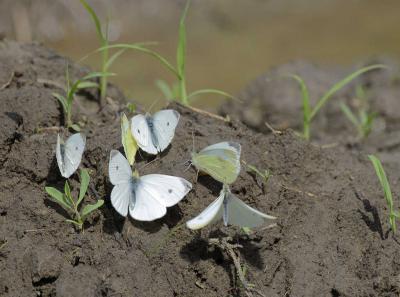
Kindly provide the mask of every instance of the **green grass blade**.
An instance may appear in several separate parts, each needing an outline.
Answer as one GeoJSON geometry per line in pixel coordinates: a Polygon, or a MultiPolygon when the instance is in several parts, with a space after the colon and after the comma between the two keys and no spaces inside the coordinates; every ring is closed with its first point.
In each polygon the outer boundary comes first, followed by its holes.
{"type": "Polygon", "coordinates": [[[80,82],[77,86],[77,89],[96,88],[100,87],[99,86],[98,83],[93,82],[89,81],[84,81],[80,82]]]}
{"type": "Polygon", "coordinates": [[[185,74],[185,66],[186,44],[186,32],[185,21],[188,9],[190,5],[190,0],[188,0],[183,11],[180,19],[179,28],[179,33],[177,51],[176,56],[177,54],[176,60],[177,58],[177,67],[180,78],[183,78],[185,74]]]}
{"type": "Polygon", "coordinates": [[[45,187],[46,192],[54,199],[51,199],[61,205],[64,209],[69,210],[71,210],[72,207],[69,202],[66,198],[65,195],[56,189],[52,187],[45,187]]]}
{"type": "Polygon", "coordinates": [[[75,225],[81,229],[82,228],[82,224],[77,221],[69,219],[66,219],[66,222],[71,223],[75,225]]]}
{"type": "Polygon", "coordinates": [[[303,121],[308,121],[310,120],[311,112],[311,105],[310,101],[309,92],[306,84],[303,79],[299,76],[294,74],[291,74],[287,77],[293,78],[299,85],[301,92],[303,108],[303,121]]]}
{"type": "Polygon", "coordinates": [[[379,180],[384,192],[385,198],[390,209],[391,214],[393,211],[393,201],[392,194],[388,180],[386,174],[380,161],[378,158],[372,155],[368,156],[372,163],[379,180]]]}
{"type": "Polygon", "coordinates": [[[80,79],[80,81],[84,81],[94,78],[109,76],[113,76],[117,75],[115,73],[103,72],[92,72],[88,74],[87,75],[80,79]]]}
{"type": "Polygon", "coordinates": [[[159,88],[163,95],[167,100],[173,100],[174,98],[173,92],[170,87],[165,81],[161,80],[156,80],[155,85],[159,88]]]}
{"type": "Polygon", "coordinates": [[[61,95],[57,93],[52,93],[52,94],[61,104],[63,108],[64,112],[67,112],[67,103],[68,105],[67,101],[64,96],[61,95]]]}
{"type": "Polygon", "coordinates": [[[95,210],[99,208],[104,204],[104,200],[99,199],[95,204],[87,205],[83,208],[81,215],[82,219],[83,222],[87,216],[88,215],[95,210]]]}
{"type": "Polygon", "coordinates": [[[65,184],[64,188],[64,192],[65,196],[68,201],[68,204],[72,205],[74,209],[75,207],[75,203],[72,197],[70,187],[68,181],[66,181],[65,184]]]}
{"type": "Polygon", "coordinates": [[[169,70],[178,78],[180,78],[180,76],[178,72],[171,63],[168,62],[168,60],[158,53],[143,46],[143,44],[114,44],[105,47],[101,47],[101,48],[97,50],[101,51],[107,49],[117,48],[124,49],[130,49],[139,51],[154,57],[155,58],[169,70]]]}
{"type": "Polygon", "coordinates": [[[358,77],[363,74],[369,71],[377,69],[387,68],[387,66],[378,64],[379,65],[373,65],[366,67],[360,69],[352,73],[343,79],[332,86],[320,99],[317,103],[316,105],[311,112],[310,119],[310,120],[313,119],[318,112],[334,94],[340,90],[351,82],[358,77]]]}
{"type": "Polygon", "coordinates": [[[113,54],[108,60],[105,65],[105,70],[108,70],[120,55],[122,55],[125,51],[125,49],[122,49],[118,51],[113,54]]]}
{"type": "Polygon", "coordinates": [[[79,197],[77,202],[77,206],[79,206],[83,199],[87,191],[90,179],[90,177],[87,169],[82,169],[80,173],[80,180],[81,180],[79,197]]]}
{"type": "Polygon", "coordinates": [[[361,124],[356,117],[349,107],[344,103],[342,102],[340,102],[340,107],[342,111],[351,123],[358,129],[359,129],[361,124]]]}
{"type": "Polygon", "coordinates": [[[101,27],[101,23],[97,15],[91,6],[84,0],[79,0],[83,6],[90,15],[95,25],[97,34],[102,43],[106,40],[105,36],[103,34],[101,27]]]}
{"type": "Polygon", "coordinates": [[[215,89],[203,89],[192,92],[187,98],[192,100],[189,101],[193,101],[193,97],[203,94],[215,94],[233,99],[240,101],[240,100],[226,92],[215,89]]]}
{"type": "Polygon", "coordinates": [[[80,132],[81,130],[80,126],[77,124],[72,124],[67,128],[70,128],[77,132],[80,132]]]}

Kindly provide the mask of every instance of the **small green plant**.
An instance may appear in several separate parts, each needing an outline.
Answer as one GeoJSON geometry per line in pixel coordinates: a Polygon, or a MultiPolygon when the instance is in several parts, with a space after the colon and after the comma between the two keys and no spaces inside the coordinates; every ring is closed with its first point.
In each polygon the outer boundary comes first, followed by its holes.
{"type": "MultiPolygon", "coordinates": [[[[88,3],[86,0],[79,0],[84,8],[89,14],[95,26],[96,31],[100,44],[101,50],[97,50],[93,52],[81,59],[82,60],[86,58],[90,55],[97,52],[101,51],[101,69],[100,73],[107,73],[112,65],[117,59],[126,49],[122,49],[116,52],[110,56],[109,53],[110,44],[108,34],[108,24],[105,28],[104,32],[103,32],[101,23],[99,18],[94,10],[88,3]]],[[[100,87],[99,85],[100,93],[100,104],[102,105],[106,96],[107,92],[108,75],[104,75],[100,77],[100,87]]],[[[147,45],[156,44],[153,42],[148,42],[146,43],[137,43],[131,45],[134,47],[142,48],[142,46],[147,45]]]]}
{"type": "Polygon", "coordinates": [[[375,170],[377,176],[383,189],[385,198],[386,201],[389,209],[389,223],[394,234],[395,232],[396,234],[396,218],[398,219],[400,218],[400,214],[399,212],[394,210],[392,193],[390,187],[386,174],[380,161],[378,158],[372,155],[368,156],[372,163],[375,170]]]}
{"type": "Polygon", "coordinates": [[[156,83],[168,100],[176,100],[185,105],[189,105],[193,99],[199,95],[208,94],[215,94],[231,98],[235,98],[233,96],[225,92],[215,89],[202,89],[194,91],[188,94],[186,82],[186,30],[185,21],[188,9],[190,5],[190,0],[187,1],[179,22],[179,32],[178,43],[176,53],[176,66],[174,66],[165,58],[160,54],[143,46],[146,44],[117,44],[105,46],[99,49],[103,51],[111,48],[130,49],[137,50],[150,55],[154,57],[158,60],[170,71],[174,74],[177,79],[177,83],[170,87],[165,82],[160,80],[156,83]]]}
{"type": "Polygon", "coordinates": [[[310,140],[310,129],[311,123],[319,111],[328,101],[332,96],[351,82],[356,78],[365,73],[369,71],[382,68],[386,68],[386,65],[370,65],[372,66],[364,67],[350,74],[340,81],[335,84],[319,99],[314,107],[311,106],[310,98],[308,89],[306,84],[300,76],[296,75],[288,75],[297,81],[300,87],[303,105],[303,130],[302,135],[306,140],[310,140]]]}
{"type": "Polygon", "coordinates": [[[76,201],[72,196],[70,188],[68,181],[65,182],[64,193],[52,187],[45,187],[46,192],[52,197],[54,201],[64,208],[70,215],[72,219],[67,219],[66,221],[75,225],[82,231],[84,223],[89,214],[100,207],[104,204],[104,200],[99,200],[94,204],[90,204],[85,206],[79,211],[81,202],[82,202],[87,191],[90,179],[89,175],[87,170],[83,169],[80,173],[80,181],[81,179],[79,196],[76,201]]]}
{"type": "Polygon", "coordinates": [[[365,91],[361,85],[356,86],[356,102],[357,114],[352,111],[350,107],[343,102],[340,103],[340,107],[343,112],[352,124],[356,127],[358,134],[358,138],[366,138],[370,133],[372,129],[373,122],[377,115],[377,112],[371,112],[370,109],[365,91]]]}
{"type": "Polygon", "coordinates": [[[256,166],[249,164],[246,162],[242,160],[243,164],[245,164],[248,172],[252,172],[257,175],[261,177],[264,181],[265,182],[267,182],[272,175],[270,171],[268,169],[262,170],[264,171],[259,170],[256,166]]]}
{"type": "Polygon", "coordinates": [[[65,118],[65,124],[67,128],[70,128],[76,131],[80,131],[80,128],[78,124],[72,122],[72,106],[75,96],[76,92],[82,89],[89,88],[98,87],[98,84],[90,80],[94,78],[107,76],[114,75],[110,73],[92,72],[85,76],[75,81],[71,85],[69,74],[68,64],[67,66],[66,73],[66,79],[65,96],[58,93],[53,93],[53,96],[60,102],[64,112],[65,118]]]}

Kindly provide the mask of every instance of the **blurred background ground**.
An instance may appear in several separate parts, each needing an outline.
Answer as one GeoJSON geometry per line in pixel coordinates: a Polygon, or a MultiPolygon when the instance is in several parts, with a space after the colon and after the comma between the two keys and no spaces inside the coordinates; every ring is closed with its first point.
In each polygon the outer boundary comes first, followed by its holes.
{"type": "MultiPolygon", "coordinates": [[[[235,95],[250,81],[273,66],[297,59],[304,59],[323,64],[347,65],[377,54],[385,54],[398,59],[400,55],[400,36],[399,32],[400,12],[400,0],[248,0],[244,1],[224,0],[193,0],[187,19],[188,48],[187,57],[188,86],[190,90],[201,88],[219,88],[235,95]]],[[[90,18],[77,0],[0,0],[0,35],[21,41],[39,41],[65,55],[77,60],[100,46],[90,18]]],[[[185,2],[181,0],[88,0],[104,23],[108,18],[111,38],[116,42],[160,41],[157,50],[173,60],[175,56],[179,16],[185,2]]],[[[173,77],[158,62],[139,53],[125,53],[115,64],[112,71],[118,74],[112,81],[118,84],[124,91],[127,97],[148,106],[155,100],[162,98],[162,94],[155,86],[154,81],[161,78],[172,83],[173,77]]],[[[223,99],[210,96],[196,101],[198,107],[214,110],[223,99]]],[[[94,55],[84,62],[95,69],[99,67],[100,57],[94,55]]]]}

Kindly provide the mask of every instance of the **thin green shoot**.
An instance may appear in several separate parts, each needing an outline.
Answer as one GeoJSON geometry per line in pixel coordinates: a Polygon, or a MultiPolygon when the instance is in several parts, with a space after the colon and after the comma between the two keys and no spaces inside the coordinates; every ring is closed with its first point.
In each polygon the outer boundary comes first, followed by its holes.
{"type": "Polygon", "coordinates": [[[80,173],[80,189],[78,199],[74,199],[72,196],[70,187],[68,181],[65,182],[64,193],[52,187],[45,187],[46,192],[51,196],[52,200],[57,203],[67,211],[71,218],[65,221],[71,223],[76,226],[77,226],[80,231],[83,231],[83,225],[89,214],[100,207],[104,204],[104,200],[99,200],[94,204],[88,204],[81,208],[80,206],[86,194],[90,181],[90,177],[87,170],[83,169],[80,173]]]}
{"type": "Polygon", "coordinates": [[[367,72],[377,69],[388,68],[384,65],[377,64],[365,67],[353,72],[347,76],[343,79],[336,83],[318,100],[316,104],[312,108],[309,93],[307,86],[303,79],[300,76],[292,74],[287,77],[293,78],[299,85],[301,92],[303,108],[303,131],[301,135],[307,140],[311,139],[310,138],[310,129],[312,121],[321,109],[332,97],[335,94],[346,86],[359,76],[367,72]]]}
{"type": "Polygon", "coordinates": [[[179,33],[176,54],[176,61],[175,66],[171,63],[162,55],[146,47],[145,44],[115,44],[100,48],[99,50],[104,50],[113,48],[124,49],[130,49],[139,51],[149,55],[155,58],[164,66],[177,78],[177,84],[167,88],[165,83],[156,82],[157,85],[166,97],[166,99],[178,101],[184,105],[190,105],[196,96],[207,94],[213,94],[235,99],[233,96],[226,92],[210,88],[198,90],[190,93],[187,92],[186,71],[186,27],[185,23],[186,17],[190,4],[190,0],[188,0],[182,13],[179,24],[179,33]]]}
{"type": "Polygon", "coordinates": [[[394,234],[395,232],[396,234],[396,219],[400,219],[400,214],[398,211],[394,210],[393,198],[389,182],[388,181],[386,174],[381,163],[379,159],[373,155],[369,155],[368,157],[372,163],[383,190],[384,191],[384,195],[387,205],[389,209],[389,223],[394,234]]]}
{"type": "Polygon", "coordinates": [[[265,183],[268,182],[269,178],[273,175],[272,174],[268,169],[263,170],[259,170],[256,166],[249,164],[243,160],[242,159],[242,163],[246,166],[248,172],[250,172],[254,173],[254,174],[259,176],[263,179],[265,183]]]}
{"type": "MultiPolygon", "coordinates": [[[[107,47],[109,43],[108,36],[108,30],[106,30],[106,33],[103,33],[100,20],[95,12],[91,6],[84,0],[80,0],[81,4],[86,10],[89,14],[95,26],[98,38],[102,47],[107,47]]],[[[122,52],[118,52],[112,56],[109,60],[109,53],[107,48],[102,53],[101,73],[104,73],[108,72],[108,69],[115,60],[122,52]]],[[[108,77],[103,75],[100,79],[100,102],[103,102],[107,93],[107,81],[108,77]]]]}
{"type": "Polygon", "coordinates": [[[353,112],[351,108],[343,102],[340,103],[340,107],[343,112],[350,122],[354,125],[357,130],[359,138],[366,138],[370,134],[374,120],[378,114],[375,112],[371,112],[370,109],[365,91],[361,85],[357,85],[356,90],[356,101],[354,105],[357,110],[357,113],[353,112]]]}
{"type": "Polygon", "coordinates": [[[66,75],[66,79],[65,96],[58,93],[53,93],[53,95],[60,103],[63,109],[65,118],[65,122],[66,128],[70,128],[76,131],[80,131],[80,126],[77,124],[72,122],[72,105],[76,94],[79,90],[87,88],[94,88],[98,87],[98,84],[90,80],[94,78],[113,75],[112,73],[92,72],[81,78],[71,83],[70,78],[68,65],[67,64],[66,75]]]}

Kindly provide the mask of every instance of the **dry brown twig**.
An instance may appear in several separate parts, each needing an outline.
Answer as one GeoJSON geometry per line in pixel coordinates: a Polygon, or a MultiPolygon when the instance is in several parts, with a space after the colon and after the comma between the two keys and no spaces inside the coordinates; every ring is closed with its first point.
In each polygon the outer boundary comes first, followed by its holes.
{"type": "Polygon", "coordinates": [[[254,297],[253,292],[254,293],[262,297],[267,297],[263,293],[254,287],[254,285],[248,283],[245,276],[242,268],[240,262],[240,256],[234,251],[238,248],[243,247],[238,244],[233,244],[229,242],[233,239],[229,237],[223,238],[209,238],[209,245],[213,245],[216,246],[227,253],[232,260],[234,264],[238,277],[244,288],[245,292],[248,297],[254,297]]]}
{"type": "Polygon", "coordinates": [[[228,117],[223,117],[213,113],[209,112],[205,110],[200,109],[190,106],[186,106],[186,107],[195,112],[198,113],[214,118],[225,122],[230,122],[230,118],[228,117]]]}

